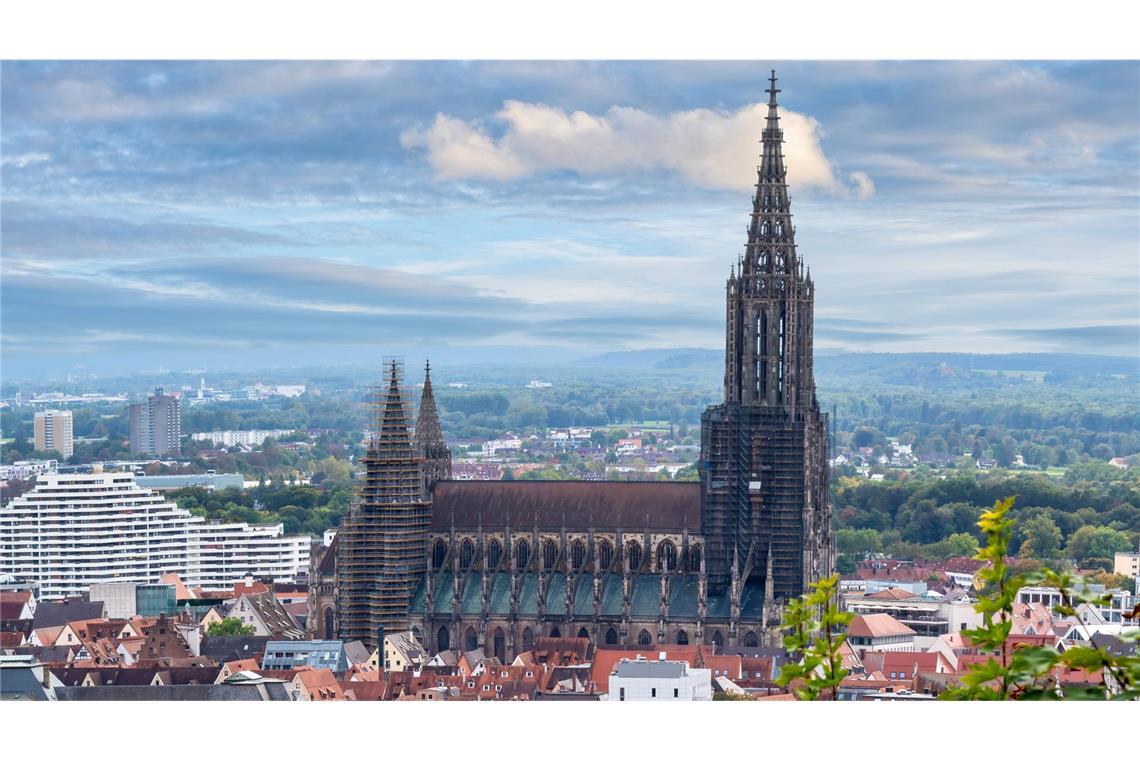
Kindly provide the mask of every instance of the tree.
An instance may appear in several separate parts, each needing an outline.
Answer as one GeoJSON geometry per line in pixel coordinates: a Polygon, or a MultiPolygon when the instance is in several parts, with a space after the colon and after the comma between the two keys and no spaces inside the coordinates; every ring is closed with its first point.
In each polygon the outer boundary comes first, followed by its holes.
{"type": "Polygon", "coordinates": [[[1056,524],[1048,515],[1038,514],[1025,522],[1020,530],[1024,538],[1020,547],[1020,556],[1024,558],[1055,559],[1059,556],[1063,538],[1061,531],[1056,524]]]}
{"type": "Polygon", "coordinates": [[[821,694],[829,693],[832,700],[837,698],[839,685],[849,672],[843,666],[842,647],[847,638],[846,629],[854,615],[840,610],[838,600],[839,574],[811,583],[810,592],[790,602],[783,621],[783,627],[790,630],[783,643],[793,660],[783,667],[776,683],[784,688],[791,685],[796,696],[802,700],[817,700],[821,694]]]}
{"type": "Polygon", "coordinates": [[[208,628],[206,634],[208,636],[246,636],[255,634],[255,629],[252,625],[243,624],[241,620],[237,618],[226,618],[221,621],[212,623],[208,628]]]}
{"type": "Polygon", "coordinates": [[[1067,555],[1079,563],[1091,559],[1112,559],[1116,552],[1128,551],[1132,546],[1126,534],[1109,527],[1097,527],[1086,525],[1077,529],[1070,537],[1066,547],[1067,555]]]}
{"type": "Polygon", "coordinates": [[[979,543],[975,537],[968,533],[953,533],[946,540],[950,554],[950,556],[961,557],[972,557],[977,551],[979,547],[979,543]]]}

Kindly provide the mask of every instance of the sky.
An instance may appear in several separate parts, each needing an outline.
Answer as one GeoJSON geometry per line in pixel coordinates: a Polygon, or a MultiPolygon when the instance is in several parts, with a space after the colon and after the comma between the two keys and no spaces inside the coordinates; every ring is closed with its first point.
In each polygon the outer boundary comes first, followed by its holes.
{"type": "Polygon", "coordinates": [[[384,354],[428,355],[441,362],[554,361],[625,349],[723,346],[724,280],[744,246],[770,67],[776,68],[798,251],[816,279],[815,345],[818,351],[1069,352],[1136,356],[1140,346],[1140,65],[1135,62],[512,62],[4,62],[0,68],[0,307],[3,371],[7,379],[48,377],[80,365],[104,374],[196,367],[224,369],[329,363],[378,364],[384,354]]]}

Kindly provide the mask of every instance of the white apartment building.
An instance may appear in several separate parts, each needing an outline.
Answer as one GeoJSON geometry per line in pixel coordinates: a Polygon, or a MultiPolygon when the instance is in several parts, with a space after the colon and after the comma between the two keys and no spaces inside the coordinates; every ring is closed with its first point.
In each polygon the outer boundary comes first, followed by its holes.
{"type": "Polygon", "coordinates": [[[139,487],[131,473],[64,474],[50,473],[40,477],[35,488],[0,509],[0,576],[13,576],[18,582],[39,584],[39,598],[52,599],[85,593],[92,584],[113,582],[158,583],[165,572],[177,572],[188,586],[218,591],[232,588],[232,584],[250,574],[294,583],[308,568],[310,537],[283,535],[283,525],[214,524],[183,509],[153,491],[139,487]]]}
{"type": "Polygon", "coordinates": [[[45,410],[34,414],[34,445],[36,451],[46,451],[53,450],[57,451],[65,458],[71,457],[73,453],[73,419],[71,411],[63,410],[45,410]]]}
{"type": "Polygon", "coordinates": [[[269,438],[279,439],[295,432],[288,430],[227,430],[213,432],[195,433],[190,437],[194,440],[208,441],[215,445],[231,446],[240,445],[246,445],[257,446],[261,445],[269,438]]]}
{"type": "Polygon", "coordinates": [[[691,668],[686,661],[650,660],[640,657],[634,660],[621,660],[609,677],[608,699],[612,701],[661,701],[670,702],[693,701],[708,701],[712,699],[711,670],[691,668]]]}

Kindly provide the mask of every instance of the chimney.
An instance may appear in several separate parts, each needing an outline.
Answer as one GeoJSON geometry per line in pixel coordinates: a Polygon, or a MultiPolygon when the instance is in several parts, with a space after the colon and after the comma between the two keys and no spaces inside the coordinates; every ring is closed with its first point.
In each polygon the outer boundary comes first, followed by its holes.
{"type": "Polygon", "coordinates": [[[661,651],[658,656],[658,660],[664,662],[662,661],[666,661],[666,657],[667,655],[666,651],[661,651]]]}

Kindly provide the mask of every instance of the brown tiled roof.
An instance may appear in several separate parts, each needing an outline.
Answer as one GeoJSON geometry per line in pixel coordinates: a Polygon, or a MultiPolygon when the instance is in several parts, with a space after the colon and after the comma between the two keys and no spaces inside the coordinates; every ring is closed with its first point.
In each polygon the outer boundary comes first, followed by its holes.
{"type": "Polygon", "coordinates": [[[475,527],[481,522],[485,529],[509,524],[518,529],[535,526],[553,528],[564,525],[569,529],[622,529],[634,531],[646,528],[698,529],[700,525],[700,487],[697,483],[613,481],[439,481],[433,491],[432,527],[436,530],[446,530],[453,524],[457,527],[475,527]]]}
{"type": "Polygon", "coordinates": [[[874,600],[903,600],[918,599],[917,595],[898,587],[892,587],[866,596],[863,598],[874,600]]]}
{"type": "Polygon", "coordinates": [[[859,615],[855,616],[850,623],[848,632],[850,636],[875,637],[915,635],[915,631],[888,614],[878,613],[880,614],[859,615]]]}

